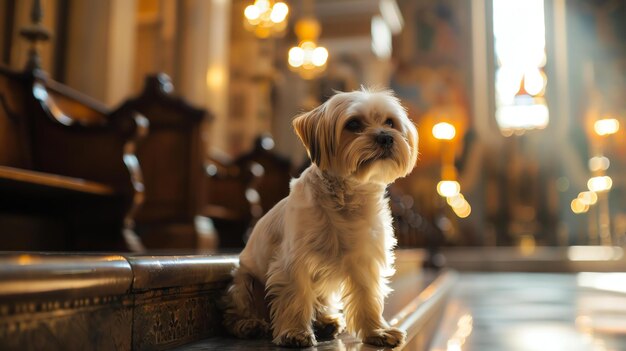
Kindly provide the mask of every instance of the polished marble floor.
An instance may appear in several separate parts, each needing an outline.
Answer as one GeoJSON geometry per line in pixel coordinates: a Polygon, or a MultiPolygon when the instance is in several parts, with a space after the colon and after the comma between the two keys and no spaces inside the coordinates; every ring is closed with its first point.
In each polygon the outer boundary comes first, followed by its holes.
{"type": "Polygon", "coordinates": [[[626,350],[626,273],[586,273],[564,274],[522,273],[466,273],[461,275],[449,299],[443,319],[432,343],[431,351],[533,351],[537,350],[556,351],[597,351],[626,350]]]}
{"type": "MultiPolygon", "coordinates": [[[[402,310],[438,276],[435,272],[421,271],[416,264],[415,266],[399,264],[397,273],[390,285],[394,290],[386,300],[385,305],[384,315],[387,320],[391,320],[395,316],[402,310]]],[[[253,350],[264,351],[295,350],[292,348],[284,348],[275,346],[269,339],[251,340],[242,340],[231,337],[215,337],[185,345],[175,349],[179,351],[219,350],[230,351],[236,351],[253,350]]],[[[362,351],[385,350],[385,348],[370,346],[362,343],[354,337],[343,333],[338,339],[327,341],[318,341],[317,346],[304,349],[312,351],[362,351]]]]}

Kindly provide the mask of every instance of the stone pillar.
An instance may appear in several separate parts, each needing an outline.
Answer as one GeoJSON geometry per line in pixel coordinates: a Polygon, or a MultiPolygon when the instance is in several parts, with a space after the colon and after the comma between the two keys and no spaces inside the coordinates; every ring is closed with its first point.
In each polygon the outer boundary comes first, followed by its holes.
{"type": "Polygon", "coordinates": [[[131,95],[134,63],[137,7],[136,0],[82,0],[71,2],[69,21],[67,57],[67,84],[74,89],[91,96],[112,107],[120,103],[131,95]]]}
{"type": "Polygon", "coordinates": [[[177,79],[177,88],[180,94],[194,104],[205,108],[212,112],[215,118],[210,126],[205,125],[203,129],[207,144],[210,148],[226,149],[226,121],[228,114],[229,97],[228,92],[229,75],[228,52],[229,26],[231,0],[184,0],[179,3],[179,53],[177,79]]]}

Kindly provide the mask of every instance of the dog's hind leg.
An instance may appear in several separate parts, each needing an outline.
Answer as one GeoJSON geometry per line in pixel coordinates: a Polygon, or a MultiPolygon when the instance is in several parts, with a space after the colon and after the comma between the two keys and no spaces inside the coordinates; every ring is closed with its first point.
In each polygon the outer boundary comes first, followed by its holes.
{"type": "Polygon", "coordinates": [[[239,338],[253,338],[266,336],[271,334],[269,322],[264,319],[265,312],[264,289],[261,283],[254,278],[245,268],[241,267],[234,272],[233,281],[224,298],[224,309],[223,324],[228,332],[239,338]]]}

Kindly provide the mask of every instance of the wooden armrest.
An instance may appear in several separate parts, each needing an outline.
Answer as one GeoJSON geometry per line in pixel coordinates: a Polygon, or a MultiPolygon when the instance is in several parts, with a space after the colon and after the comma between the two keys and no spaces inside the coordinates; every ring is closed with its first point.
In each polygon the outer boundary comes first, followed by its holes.
{"type": "Polygon", "coordinates": [[[211,204],[207,204],[202,207],[199,214],[203,216],[215,219],[232,220],[241,220],[251,216],[249,214],[247,215],[239,211],[225,207],[211,204]]]}
{"type": "Polygon", "coordinates": [[[0,179],[10,180],[19,183],[26,183],[54,188],[58,188],[97,195],[112,195],[116,192],[113,188],[107,185],[82,179],[69,177],[64,176],[8,167],[4,166],[0,166],[0,179]]]}

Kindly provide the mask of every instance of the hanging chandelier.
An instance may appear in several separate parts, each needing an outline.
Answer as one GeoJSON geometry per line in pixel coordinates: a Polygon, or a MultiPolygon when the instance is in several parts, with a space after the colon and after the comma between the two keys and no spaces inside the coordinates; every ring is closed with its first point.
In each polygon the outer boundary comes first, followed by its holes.
{"type": "Polygon", "coordinates": [[[299,19],[295,26],[295,31],[299,41],[299,45],[291,48],[288,53],[288,63],[291,70],[298,73],[303,79],[312,79],[325,70],[329,54],[326,48],[317,45],[317,40],[321,31],[320,24],[315,18],[309,17],[299,19]]]}
{"type": "Polygon", "coordinates": [[[287,25],[287,16],[289,12],[289,8],[285,2],[275,2],[271,0],[255,0],[254,4],[247,6],[244,11],[244,27],[255,34],[259,38],[265,39],[271,36],[279,36],[283,34],[287,25]]]}

